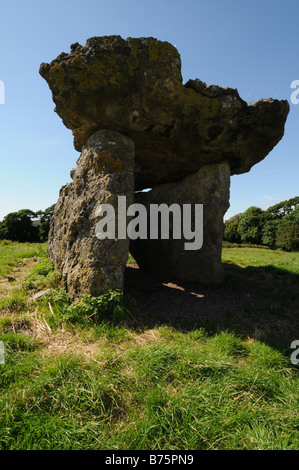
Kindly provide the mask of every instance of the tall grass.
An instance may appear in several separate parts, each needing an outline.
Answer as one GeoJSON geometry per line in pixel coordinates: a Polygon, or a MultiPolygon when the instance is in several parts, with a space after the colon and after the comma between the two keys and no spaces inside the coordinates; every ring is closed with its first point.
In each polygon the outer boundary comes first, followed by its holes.
{"type": "Polygon", "coordinates": [[[281,354],[257,341],[249,343],[242,341],[230,333],[223,332],[208,338],[203,331],[183,332],[167,327],[156,328],[154,339],[139,345],[142,335],[135,332],[121,343],[110,340],[104,351],[99,348],[95,356],[87,360],[81,356],[68,354],[55,357],[42,355],[42,347],[25,339],[17,341],[11,336],[2,336],[8,351],[7,363],[1,368],[0,417],[0,448],[5,449],[148,449],[152,450],[209,449],[298,449],[298,374],[281,354]]]}
{"type": "MultiPolygon", "coordinates": [[[[290,362],[290,351],[286,354],[260,340],[223,329],[211,333],[203,326],[176,327],[161,321],[154,325],[152,317],[129,311],[131,307],[119,293],[100,299],[85,297],[83,303],[71,304],[66,293],[58,287],[36,301],[29,301],[31,290],[49,284],[53,267],[43,259],[44,247],[19,245],[14,247],[0,247],[0,264],[4,270],[26,253],[41,258],[31,273],[13,294],[0,298],[0,340],[5,344],[5,364],[0,365],[0,450],[196,450],[299,450],[298,384],[298,368],[290,362]],[[101,305],[106,307],[101,316],[101,305]],[[41,284],[34,285],[37,278],[41,284]],[[92,314],[97,307],[97,316],[92,314]]],[[[224,261],[235,270],[225,289],[237,284],[239,290],[244,280],[238,266],[256,268],[268,273],[267,266],[285,272],[285,281],[290,277],[292,287],[297,271],[297,254],[267,252],[271,259],[262,252],[225,249],[223,255],[224,261]]],[[[285,303],[286,294],[279,300],[285,303]]],[[[297,302],[294,293],[291,302],[297,302]]]]}
{"type": "Polygon", "coordinates": [[[2,276],[10,273],[14,267],[19,267],[23,265],[23,261],[22,260],[26,258],[43,257],[46,255],[46,250],[47,246],[46,243],[27,243],[7,242],[3,241],[0,244],[0,276],[2,276]]]}

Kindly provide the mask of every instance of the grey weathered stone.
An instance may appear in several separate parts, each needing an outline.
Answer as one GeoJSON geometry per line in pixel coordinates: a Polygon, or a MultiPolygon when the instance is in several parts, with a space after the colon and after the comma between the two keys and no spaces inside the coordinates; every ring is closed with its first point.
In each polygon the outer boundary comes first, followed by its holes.
{"type": "Polygon", "coordinates": [[[70,53],[62,53],[49,64],[41,63],[40,72],[51,89],[56,112],[73,132],[75,149],[82,152],[76,169],[71,172],[73,182],[62,188],[51,224],[48,253],[73,299],[85,292],[97,295],[108,289],[122,288],[124,270],[129,247],[129,239],[111,239],[99,240],[95,234],[95,228],[99,219],[96,210],[100,203],[108,203],[114,206],[117,218],[118,195],[127,196],[127,206],[133,203],[134,191],[146,188],[154,188],[149,193],[135,195],[136,202],[162,204],[203,204],[203,247],[196,251],[184,250],[185,240],[136,240],[131,243],[131,251],[141,267],[170,278],[212,285],[222,282],[221,250],[223,231],[223,217],[229,205],[229,189],[230,175],[244,173],[265,157],[282,138],[289,107],[287,100],[261,99],[251,106],[241,99],[236,89],[208,86],[198,79],[182,83],[180,54],[171,44],[151,38],[129,38],[125,40],[119,36],[91,37],[84,46],[72,44],[70,53]]]}
{"type": "Polygon", "coordinates": [[[89,38],[84,46],[77,44],[73,45],[69,54],[63,53],[50,63],[41,65],[40,72],[50,86],[57,111],[65,125],[73,131],[75,147],[80,151],[89,136],[99,129],[114,129],[133,138],[135,145],[135,189],[151,188],[157,184],[178,181],[189,174],[196,172],[202,165],[229,162],[232,175],[249,171],[252,166],[263,159],[282,138],[289,107],[287,100],[261,99],[251,106],[241,99],[236,89],[219,87],[214,85],[208,86],[198,79],[182,83],[180,55],[175,47],[168,43],[152,38],[129,38],[125,40],[118,36],[89,38]]]}
{"type": "Polygon", "coordinates": [[[73,181],[61,189],[59,198],[51,222],[48,247],[48,257],[53,261],[55,269],[62,273],[62,278],[71,298],[78,298],[80,294],[87,293],[98,295],[109,289],[122,289],[124,271],[128,255],[129,245],[129,238],[117,240],[108,239],[100,240],[96,235],[96,225],[100,218],[96,211],[100,204],[107,203],[114,206],[117,218],[118,196],[126,196],[128,205],[132,204],[134,199],[134,144],[132,140],[115,131],[105,130],[97,132],[89,138],[77,163],[77,168],[71,172],[73,181]]]}
{"type": "Polygon", "coordinates": [[[224,271],[221,262],[221,256],[223,233],[223,217],[229,206],[230,169],[227,163],[212,165],[206,165],[197,172],[184,178],[181,182],[161,185],[157,186],[148,192],[140,192],[135,195],[135,202],[145,205],[149,213],[149,204],[160,204],[165,203],[169,206],[174,203],[178,203],[182,208],[182,204],[191,204],[193,209],[195,204],[203,204],[203,246],[198,250],[185,250],[184,245],[187,240],[172,239],[173,231],[172,221],[170,227],[170,239],[146,240],[139,239],[130,241],[130,249],[132,254],[141,268],[152,272],[163,278],[183,281],[198,282],[205,285],[217,285],[223,281],[224,271]]]}

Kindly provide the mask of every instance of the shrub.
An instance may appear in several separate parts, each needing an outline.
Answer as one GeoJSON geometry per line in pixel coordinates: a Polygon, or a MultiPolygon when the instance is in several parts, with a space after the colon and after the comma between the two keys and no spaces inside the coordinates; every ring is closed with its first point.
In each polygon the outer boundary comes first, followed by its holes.
{"type": "Polygon", "coordinates": [[[67,292],[63,290],[53,290],[44,297],[45,302],[50,302],[57,322],[65,321],[73,324],[78,323],[84,325],[89,325],[93,323],[99,323],[104,320],[118,321],[123,320],[136,311],[136,303],[135,299],[119,290],[109,290],[100,296],[94,297],[89,294],[82,295],[80,299],[71,303],[67,292]]]}
{"type": "Polygon", "coordinates": [[[105,293],[97,297],[92,297],[91,295],[87,294],[82,295],[79,301],[73,302],[68,308],[66,314],[69,321],[74,322],[81,321],[84,317],[86,320],[93,319],[96,323],[104,319],[115,321],[121,320],[127,318],[130,313],[134,311],[136,307],[135,300],[130,297],[119,290],[110,290],[105,293]]]}

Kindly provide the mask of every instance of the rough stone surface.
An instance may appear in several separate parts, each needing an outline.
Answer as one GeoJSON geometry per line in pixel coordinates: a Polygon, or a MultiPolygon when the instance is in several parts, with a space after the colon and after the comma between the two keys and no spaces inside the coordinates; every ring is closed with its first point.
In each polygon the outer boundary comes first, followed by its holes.
{"type": "Polygon", "coordinates": [[[146,239],[131,240],[130,249],[132,254],[141,268],[152,272],[168,280],[176,280],[192,282],[196,281],[204,285],[217,285],[223,281],[224,272],[221,262],[221,256],[223,233],[223,217],[229,206],[230,169],[228,163],[206,165],[197,172],[184,178],[181,182],[165,184],[157,186],[148,192],[141,192],[135,195],[135,202],[145,205],[149,214],[149,204],[160,204],[165,203],[169,206],[174,203],[178,203],[182,208],[182,204],[203,204],[203,244],[200,250],[184,250],[185,239],[173,239],[173,225],[170,221],[170,239],[160,239],[156,240],[146,239]]]}
{"type": "Polygon", "coordinates": [[[79,152],[94,132],[101,129],[113,129],[133,138],[135,145],[135,189],[151,188],[157,184],[178,181],[207,164],[226,162],[230,165],[231,174],[238,174],[249,171],[252,166],[263,159],[282,138],[289,107],[287,100],[261,99],[251,106],[241,99],[236,89],[209,86],[197,79],[182,84],[180,56],[176,48],[167,42],[162,42],[152,38],[129,38],[125,40],[118,36],[88,38],[85,46],[73,43],[70,54],[62,53],[49,64],[41,64],[40,73],[49,84],[56,107],[56,111],[61,117],[65,125],[73,131],[75,147],[79,152]]]}
{"type": "Polygon", "coordinates": [[[128,206],[134,202],[134,144],[132,140],[114,131],[103,130],[97,132],[89,138],[77,163],[77,168],[71,171],[73,181],[61,189],[59,198],[51,222],[48,247],[48,257],[53,261],[55,269],[61,273],[63,281],[72,299],[79,297],[82,293],[88,293],[92,295],[99,295],[109,289],[123,289],[123,277],[129,249],[129,239],[114,240],[110,239],[101,240],[96,237],[96,225],[100,218],[97,214],[97,209],[100,204],[107,203],[114,206],[117,218],[118,196],[126,196],[128,206]]]}
{"type": "Polygon", "coordinates": [[[196,251],[184,249],[186,240],[172,239],[148,240],[139,239],[131,242],[131,252],[141,267],[166,278],[212,285],[219,284],[223,279],[223,269],[221,265],[221,250],[223,234],[223,217],[229,206],[229,191],[230,175],[244,173],[265,157],[282,138],[289,107],[287,100],[261,99],[251,106],[241,99],[236,89],[208,86],[198,79],[182,83],[180,54],[171,44],[151,38],[129,38],[125,40],[119,36],[91,37],[84,46],[72,44],[70,53],[62,53],[49,64],[41,63],[40,72],[51,89],[56,112],[73,132],[75,148],[81,152],[77,167],[71,174],[74,181],[62,188],[51,223],[49,238],[48,253],[73,299],[86,292],[96,296],[109,289],[123,288],[123,277],[129,249],[129,239],[98,239],[95,229],[100,218],[97,210],[100,204],[112,204],[118,219],[118,196],[127,196],[127,207],[134,202],[134,191],[153,187],[151,192],[135,194],[135,202],[144,204],[148,209],[150,204],[203,204],[203,247],[196,251]]]}

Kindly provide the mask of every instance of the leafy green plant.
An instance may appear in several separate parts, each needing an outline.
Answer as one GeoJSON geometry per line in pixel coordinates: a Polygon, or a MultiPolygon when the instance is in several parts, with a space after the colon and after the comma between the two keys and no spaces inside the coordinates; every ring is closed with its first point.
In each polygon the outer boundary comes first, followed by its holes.
{"type": "Polygon", "coordinates": [[[41,259],[40,259],[38,264],[34,269],[32,273],[35,274],[39,275],[46,276],[51,272],[54,270],[53,262],[47,259],[48,258],[43,258],[41,259]]]}
{"type": "Polygon", "coordinates": [[[109,290],[100,296],[94,297],[89,294],[82,295],[80,299],[71,303],[68,294],[63,290],[54,290],[46,295],[44,301],[51,303],[52,309],[57,321],[63,321],[85,325],[99,323],[103,320],[121,321],[125,319],[136,310],[136,304],[135,299],[119,290],[109,290]]]}
{"type": "Polygon", "coordinates": [[[49,287],[53,288],[57,288],[59,285],[61,277],[59,273],[54,270],[53,262],[45,258],[41,258],[37,265],[29,275],[25,279],[23,284],[23,288],[27,290],[37,290],[49,287]]]}
{"type": "Polygon", "coordinates": [[[83,295],[80,300],[71,304],[68,308],[66,314],[69,321],[73,322],[80,321],[83,317],[87,320],[93,319],[97,322],[105,318],[115,321],[121,320],[127,318],[128,314],[135,309],[135,304],[134,299],[126,295],[121,290],[110,290],[105,293],[97,297],[93,297],[88,294],[83,295]]]}

